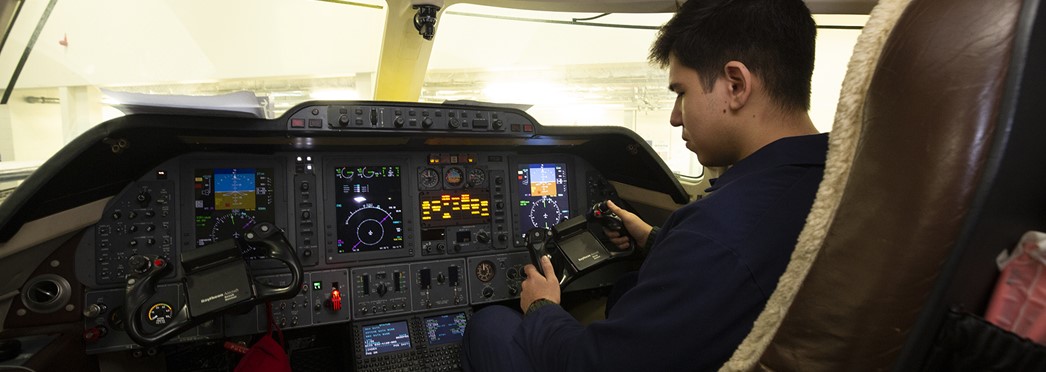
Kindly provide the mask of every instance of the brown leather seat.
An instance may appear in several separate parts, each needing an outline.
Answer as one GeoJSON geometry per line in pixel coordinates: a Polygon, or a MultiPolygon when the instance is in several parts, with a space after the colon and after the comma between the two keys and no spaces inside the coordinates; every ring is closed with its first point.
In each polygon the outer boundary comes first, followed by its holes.
{"type": "Polygon", "coordinates": [[[1014,245],[1025,230],[1046,230],[1046,26],[1040,0],[912,0],[887,40],[865,97],[861,130],[848,180],[815,260],[757,368],[793,371],[920,370],[923,366],[950,307],[982,314],[997,273],[994,257],[1014,245]]]}

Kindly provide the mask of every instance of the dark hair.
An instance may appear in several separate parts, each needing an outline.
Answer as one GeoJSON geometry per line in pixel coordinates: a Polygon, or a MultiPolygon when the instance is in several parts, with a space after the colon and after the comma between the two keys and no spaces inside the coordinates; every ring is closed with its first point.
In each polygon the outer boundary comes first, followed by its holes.
{"type": "Polygon", "coordinates": [[[674,55],[679,63],[697,71],[701,77],[705,90],[709,91],[723,72],[721,67],[731,60],[741,61],[763,81],[771,98],[783,108],[809,110],[811,79],[813,69],[816,28],[809,10],[802,0],[689,0],[684,3],[679,10],[659,31],[650,51],[650,61],[664,67],[669,66],[669,55],[674,55]]]}

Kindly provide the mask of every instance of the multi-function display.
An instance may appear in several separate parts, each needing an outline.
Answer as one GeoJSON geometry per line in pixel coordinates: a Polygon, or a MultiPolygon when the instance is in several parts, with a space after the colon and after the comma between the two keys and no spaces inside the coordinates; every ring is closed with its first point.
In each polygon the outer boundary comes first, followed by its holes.
{"type": "MultiPolygon", "coordinates": [[[[274,193],[273,168],[215,168],[213,169],[195,169],[194,174],[194,202],[195,212],[194,217],[196,246],[201,247],[221,240],[240,236],[257,224],[263,222],[275,222],[274,193]]],[[[251,257],[250,252],[244,252],[246,256],[251,257]]]]}
{"type": "Polygon", "coordinates": [[[399,322],[383,323],[361,327],[363,342],[364,356],[373,356],[386,353],[410,349],[411,345],[410,340],[407,321],[397,321],[399,322]]]}
{"type": "Polygon", "coordinates": [[[369,252],[402,249],[404,245],[401,174],[400,166],[387,165],[385,166],[345,166],[333,168],[335,175],[334,188],[337,230],[337,253],[369,252]]]}
{"type": "Polygon", "coordinates": [[[466,316],[464,312],[453,314],[446,314],[424,318],[429,345],[436,345],[460,342],[463,337],[467,321],[466,316]]]}
{"type": "Polygon", "coordinates": [[[525,233],[532,228],[539,227],[550,229],[556,224],[570,217],[568,188],[566,164],[561,163],[539,163],[535,164],[520,164],[517,169],[517,184],[519,192],[519,219],[520,233],[525,233]]]}

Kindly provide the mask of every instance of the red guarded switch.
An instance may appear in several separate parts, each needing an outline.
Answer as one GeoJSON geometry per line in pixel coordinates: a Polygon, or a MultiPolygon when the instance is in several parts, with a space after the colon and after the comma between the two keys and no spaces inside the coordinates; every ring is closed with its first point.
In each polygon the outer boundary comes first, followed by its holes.
{"type": "Polygon", "coordinates": [[[336,312],[340,310],[342,306],[341,304],[342,300],[340,291],[336,288],[332,288],[330,302],[331,300],[331,309],[336,312]]]}

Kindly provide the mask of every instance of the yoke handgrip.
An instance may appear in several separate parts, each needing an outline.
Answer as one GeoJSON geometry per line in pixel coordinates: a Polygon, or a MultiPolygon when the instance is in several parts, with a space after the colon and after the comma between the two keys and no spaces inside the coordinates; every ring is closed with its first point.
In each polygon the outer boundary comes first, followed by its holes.
{"type": "Polygon", "coordinates": [[[264,249],[265,257],[278,260],[291,271],[291,281],[287,286],[275,287],[256,281],[255,285],[256,297],[267,301],[291,298],[298,294],[304,281],[303,269],[298,258],[284,234],[272,224],[262,224],[245,235],[245,241],[256,249],[264,249]]]}

